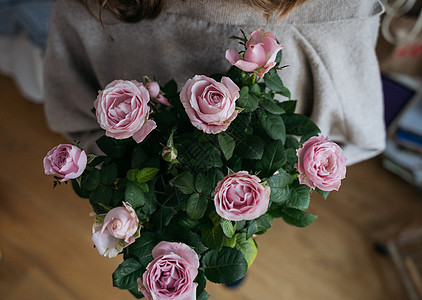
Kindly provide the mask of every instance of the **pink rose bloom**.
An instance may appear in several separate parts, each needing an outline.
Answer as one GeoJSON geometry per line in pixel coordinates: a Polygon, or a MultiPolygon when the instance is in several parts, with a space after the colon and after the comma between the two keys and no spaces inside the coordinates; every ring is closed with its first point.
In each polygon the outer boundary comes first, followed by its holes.
{"type": "Polygon", "coordinates": [[[92,231],[93,231],[92,240],[99,253],[110,258],[117,256],[123,249],[133,243],[138,236],[139,238],[139,220],[134,210],[129,203],[123,202],[124,206],[113,208],[105,215],[99,215],[95,216],[95,222],[92,231]]]}
{"type": "Polygon", "coordinates": [[[239,88],[229,77],[222,77],[221,82],[219,82],[203,75],[197,75],[186,82],[180,93],[180,99],[193,126],[209,134],[216,134],[226,130],[230,124],[236,117],[238,113],[236,109],[236,101],[239,97],[239,88]]]}
{"type": "Polygon", "coordinates": [[[301,148],[297,150],[298,162],[295,166],[299,173],[299,183],[307,185],[313,189],[318,188],[324,191],[338,190],[341,184],[341,180],[345,178],[346,170],[346,159],[343,154],[341,148],[336,143],[329,141],[325,136],[315,136],[306,141],[301,148]]]}
{"type": "Polygon", "coordinates": [[[246,44],[246,49],[243,59],[238,53],[233,50],[229,49],[226,52],[226,59],[233,65],[246,72],[253,72],[262,78],[268,71],[276,65],[275,59],[278,53],[284,47],[278,44],[273,34],[262,29],[258,29],[251,33],[251,37],[246,44]]]}
{"type": "Polygon", "coordinates": [[[149,263],[143,275],[142,279],[138,277],[138,290],[149,300],[196,300],[196,292],[197,284],[193,282],[198,273],[199,263],[199,258],[195,251],[188,246],[182,243],[174,243],[162,241],[152,250],[153,261],[149,263]]]}
{"type": "Polygon", "coordinates": [[[264,186],[260,183],[260,178],[245,171],[241,171],[227,176],[217,184],[214,194],[214,202],[217,213],[222,217],[228,220],[236,221],[245,220],[252,220],[262,215],[267,211],[269,203],[270,187],[264,186]]]}
{"type": "Polygon", "coordinates": [[[101,128],[106,129],[106,135],[117,139],[123,139],[131,137],[138,143],[142,142],[151,131],[156,128],[156,123],[148,119],[150,109],[148,105],[150,98],[149,92],[144,85],[136,81],[115,80],[107,85],[105,89],[100,91],[97,98],[94,102],[98,122],[101,128]]]}
{"type": "Polygon", "coordinates": [[[60,144],[49,151],[43,160],[45,174],[50,175],[54,175],[63,178],[61,181],[78,178],[82,174],[86,167],[87,163],[87,156],[85,152],[76,146],[68,144],[60,144]]]}

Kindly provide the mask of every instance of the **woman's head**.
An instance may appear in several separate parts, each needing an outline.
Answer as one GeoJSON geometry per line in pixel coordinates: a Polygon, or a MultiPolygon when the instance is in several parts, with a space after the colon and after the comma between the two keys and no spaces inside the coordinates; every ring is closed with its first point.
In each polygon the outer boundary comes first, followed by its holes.
{"type": "MultiPolygon", "coordinates": [[[[89,7],[89,3],[94,2],[98,7],[100,11],[99,17],[101,21],[101,11],[106,10],[110,12],[119,19],[125,22],[131,23],[146,19],[152,19],[156,17],[160,14],[164,0],[76,0],[89,7]]],[[[247,4],[259,12],[260,12],[267,18],[273,15],[282,18],[289,14],[293,9],[307,1],[308,0],[242,0],[247,4]]],[[[184,0],[187,1],[195,1],[193,0],[184,0]]]]}
{"type": "Polygon", "coordinates": [[[90,9],[91,8],[90,3],[95,3],[99,9],[100,13],[99,18],[101,22],[101,11],[106,10],[110,12],[120,20],[128,23],[132,23],[137,22],[144,19],[152,19],[158,16],[161,11],[163,0],[76,0],[83,4],[90,9]]]}

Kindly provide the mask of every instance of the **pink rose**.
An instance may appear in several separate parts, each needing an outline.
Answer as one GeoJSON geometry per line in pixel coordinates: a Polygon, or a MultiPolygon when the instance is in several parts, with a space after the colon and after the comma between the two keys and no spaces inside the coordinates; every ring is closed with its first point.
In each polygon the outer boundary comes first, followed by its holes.
{"type": "Polygon", "coordinates": [[[94,102],[98,122],[103,129],[106,130],[106,135],[118,139],[123,139],[131,137],[138,143],[142,142],[145,138],[156,126],[155,122],[148,119],[150,109],[148,105],[150,98],[149,92],[144,85],[136,81],[115,80],[107,85],[105,89],[100,91],[97,98],[94,102]]]}
{"type": "Polygon", "coordinates": [[[160,91],[160,87],[158,83],[154,81],[150,81],[146,83],[145,86],[147,89],[149,93],[151,98],[155,98],[159,95],[160,91]]]}
{"type": "Polygon", "coordinates": [[[236,221],[245,220],[251,220],[260,216],[266,212],[269,204],[270,188],[261,184],[259,177],[252,175],[245,171],[241,171],[227,176],[217,184],[214,194],[214,202],[217,213],[222,217],[228,220],[236,221]]]}
{"type": "Polygon", "coordinates": [[[123,202],[124,206],[113,208],[105,215],[99,215],[95,216],[95,222],[92,231],[93,231],[92,240],[99,253],[110,258],[116,256],[126,247],[133,243],[138,236],[139,238],[139,220],[134,210],[129,203],[123,202]]]}
{"type": "Polygon", "coordinates": [[[341,180],[345,178],[346,170],[346,159],[343,154],[341,148],[336,143],[329,141],[325,136],[315,136],[306,141],[301,148],[297,150],[298,162],[295,166],[299,173],[299,180],[301,184],[305,184],[313,189],[318,188],[324,191],[338,190],[341,184],[341,180]]]}
{"type": "Polygon", "coordinates": [[[196,289],[197,285],[193,282],[198,273],[199,263],[198,256],[195,251],[188,246],[182,243],[173,243],[162,241],[152,250],[153,261],[149,263],[143,275],[142,279],[138,277],[138,290],[149,300],[168,300],[172,299],[177,300],[192,300],[196,299],[196,289]]]}
{"type": "Polygon", "coordinates": [[[62,182],[69,179],[73,179],[78,178],[82,174],[86,167],[87,163],[87,157],[86,152],[73,145],[67,144],[60,144],[49,151],[43,160],[45,174],[50,175],[55,175],[62,178],[62,182]]]}
{"type": "Polygon", "coordinates": [[[180,93],[180,99],[192,124],[197,128],[207,133],[216,134],[226,130],[230,124],[236,117],[238,112],[235,108],[236,101],[239,97],[239,88],[230,78],[222,76],[221,83],[211,78],[201,75],[197,75],[186,82],[180,93]]]}
{"type": "Polygon", "coordinates": [[[232,65],[236,66],[242,70],[248,72],[253,72],[260,77],[262,77],[272,68],[276,65],[275,59],[278,53],[284,47],[278,44],[273,34],[262,29],[258,29],[251,33],[251,37],[246,44],[246,49],[243,59],[238,53],[233,50],[229,49],[226,52],[226,58],[232,65]]]}

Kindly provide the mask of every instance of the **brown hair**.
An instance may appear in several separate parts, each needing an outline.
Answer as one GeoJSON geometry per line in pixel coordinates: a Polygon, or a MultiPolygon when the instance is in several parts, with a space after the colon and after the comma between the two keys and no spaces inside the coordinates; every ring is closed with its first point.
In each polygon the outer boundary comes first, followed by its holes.
{"type": "Polygon", "coordinates": [[[256,10],[260,12],[267,18],[274,14],[279,18],[283,18],[289,14],[294,8],[306,2],[308,0],[244,0],[246,3],[256,10]]]}
{"type": "MultiPolygon", "coordinates": [[[[125,22],[137,22],[144,19],[152,19],[158,16],[161,11],[164,0],[84,0],[77,0],[86,6],[92,14],[91,8],[88,4],[94,1],[99,9],[99,19],[102,24],[101,12],[105,10],[109,11],[119,19],[125,22]]],[[[307,1],[308,0],[242,0],[247,4],[256,10],[260,12],[267,18],[274,14],[278,17],[282,18],[289,14],[293,9],[307,1]]]]}
{"type": "Polygon", "coordinates": [[[125,22],[132,23],[137,22],[144,19],[152,19],[158,16],[161,11],[163,1],[159,0],[93,0],[77,0],[87,7],[89,11],[92,15],[96,17],[92,11],[90,3],[95,2],[99,11],[98,18],[101,23],[103,23],[101,13],[104,9],[110,12],[119,19],[125,22]]]}

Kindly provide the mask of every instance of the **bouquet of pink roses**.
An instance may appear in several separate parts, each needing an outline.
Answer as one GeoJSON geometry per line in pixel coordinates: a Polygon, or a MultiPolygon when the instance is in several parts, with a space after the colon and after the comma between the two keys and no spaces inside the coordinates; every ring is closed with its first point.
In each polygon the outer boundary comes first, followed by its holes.
{"type": "Polygon", "coordinates": [[[45,173],[56,176],[55,184],[70,181],[76,193],[83,198],[88,198],[94,211],[93,216],[92,240],[99,253],[110,258],[122,253],[123,261],[112,275],[114,287],[129,290],[136,298],[159,299],[208,299],[205,289],[207,280],[218,283],[231,283],[243,277],[257,255],[257,247],[253,236],[265,233],[272,226],[273,218],[283,218],[287,223],[301,227],[311,224],[317,217],[304,211],[309,207],[311,190],[316,190],[326,197],[329,191],[337,190],[345,174],[345,159],[338,145],[319,135],[319,128],[304,115],[295,113],[295,104],[277,72],[280,66],[282,48],[272,34],[261,29],[251,33],[249,40],[244,34],[239,39],[245,50],[239,53],[227,49],[226,58],[233,65],[227,73],[210,76],[197,75],[187,81],[179,93],[175,82],[171,81],[162,87],[145,76],[144,82],[117,80],[107,85],[94,102],[96,116],[105,133],[96,143],[105,155],[98,156],[88,155],[76,145],[60,145],[50,150],[44,159],[45,173]],[[281,102],[275,99],[276,94],[287,99],[281,102]]]}

